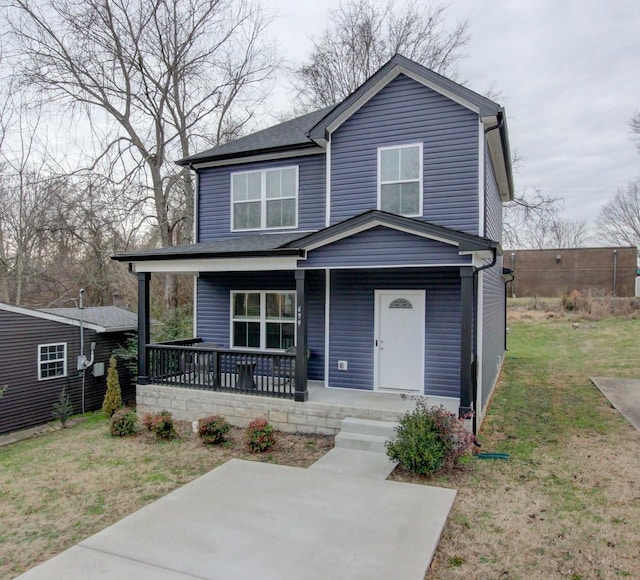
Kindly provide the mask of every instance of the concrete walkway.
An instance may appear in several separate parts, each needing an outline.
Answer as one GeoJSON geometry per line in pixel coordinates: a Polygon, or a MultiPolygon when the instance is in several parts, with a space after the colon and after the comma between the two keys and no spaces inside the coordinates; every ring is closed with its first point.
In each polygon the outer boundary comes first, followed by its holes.
{"type": "Polygon", "coordinates": [[[636,429],[640,431],[640,380],[634,379],[627,379],[596,377],[592,377],[591,380],[610,402],[636,429]]]}
{"type": "Polygon", "coordinates": [[[129,516],[21,576],[23,580],[65,579],[102,580],[106,579],[175,580],[191,578],[237,580],[251,578],[266,580],[386,579],[422,580],[432,558],[456,494],[454,490],[327,472],[317,469],[304,469],[234,459],[129,516]]]}

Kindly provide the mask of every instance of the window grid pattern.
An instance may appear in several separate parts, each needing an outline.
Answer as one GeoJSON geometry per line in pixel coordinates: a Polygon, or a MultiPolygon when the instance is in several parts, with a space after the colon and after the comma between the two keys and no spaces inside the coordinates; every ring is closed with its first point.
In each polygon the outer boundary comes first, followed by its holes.
{"type": "Polygon", "coordinates": [[[423,186],[422,179],[422,143],[392,147],[382,147],[378,149],[378,206],[381,210],[410,217],[417,217],[422,215],[423,186]]]}
{"type": "Polygon", "coordinates": [[[39,380],[43,380],[52,378],[63,377],[67,375],[66,362],[66,343],[51,344],[39,345],[38,349],[39,355],[39,380]]]}

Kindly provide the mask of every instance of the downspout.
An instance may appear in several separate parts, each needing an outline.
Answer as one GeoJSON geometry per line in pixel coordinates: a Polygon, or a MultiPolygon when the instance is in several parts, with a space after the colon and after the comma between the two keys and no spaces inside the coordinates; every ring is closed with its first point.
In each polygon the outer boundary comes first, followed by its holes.
{"type": "Polygon", "coordinates": [[[616,296],[617,274],[617,257],[618,259],[617,249],[613,249],[613,294],[614,298],[616,296]]]}
{"type": "Polygon", "coordinates": [[[512,269],[512,272],[503,273],[503,277],[510,276],[510,278],[504,280],[505,289],[504,296],[504,310],[505,314],[504,337],[504,347],[505,351],[509,350],[507,349],[507,322],[506,318],[507,308],[507,292],[506,285],[511,282],[515,281],[515,276],[512,269]]]}
{"type": "MultiPolygon", "coordinates": [[[[472,427],[474,435],[477,434],[476,404],[477,392],[477,373],[478,347],[477,333],[478,325],[478,310],[477,303],[473,310],[473,333],[472,366],[472,385],[471,400],[474,406],[472,420],[472,427]]],[[[473,293],[474,302],[477,302],[478,288],[477,290],[478,280],[478,273],[484,270],[494,267],[497,262],[497,249],[492,247],[492,258],[491,262],[473,270],[473,293]]]]}

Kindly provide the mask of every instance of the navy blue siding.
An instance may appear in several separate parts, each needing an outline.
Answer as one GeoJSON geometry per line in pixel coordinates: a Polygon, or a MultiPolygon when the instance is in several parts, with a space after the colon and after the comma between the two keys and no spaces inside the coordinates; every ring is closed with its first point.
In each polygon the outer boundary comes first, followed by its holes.
{"type": "Polygon", "coordinates": [[[331,277],[329,386],[369,390],[373,388],[374,364],[374,290],[379,289],[426,289],[425,354],[425,395],[459,397],[460,349],[460,282],[458,269],[433,271],[416,269],[415,270],[333,271],[331,277]],[[337,371],[338,360],[348,360],[348,371],[337,371]]]}
{"type": "Polygon", "coordinates": [[[482,386],[482,394],[481,407],[484,409],[496,381],[500,364],[504,355],[505,309],[505,288],[502,276],[502,256],[494,267],[483,271],[483,313],[482,374],[481,378],[482,386]]]}
{"type": "Polygon", "coordinates": [[[448,265],[469,263],[470,256],[460,256],[456,246],[436,241],[393,229],[379,226],[308,252],[307,261],[300,262],[305,267],[311,268],[320,267],[342,267],[424,265],[448,265]]]}
{"type": "MultiPolygon", "coordinates": [[[[325,226],[326,177],[325,155],[321,154],[264,162],[250,163],[203,169],[199,173],[198,227],[199,233],[198,241],[203,242],[225,237],[249,235],[253,232],[231,232],[231,173],[254,170],[292,166],[298,166],[299,176],[298,207],[298,230],[304,231],[320,229],[325,226]]],[[[270,231],[296,231],[295,227],[282,230],[267,230],[270,231]]]]}
{"type": "Polygon", "coordinates": [[[502,201],[499,192],[492,161],[488,153],[485,156],[485,198],[486,208],[485,215],[486,223],[485,228],[487,237],[499,243],[502,239],[502,201]]]}
{"type": "Polygon", "coordinates": [[[377,94],[332,134],[331,158],[331,224],[336,223],[377,206],[377,147],[423,142],[424,192],[423,218],[433,223],[477,234],[479,207],[478,160],[479,142],[478,115],[438,93],[403,75],[399,75],[377,94]]]}
{"type": "MultiPolygon", "coordinates": [[[[235,290],[295,290],[294,272],[255,272],[251,273],[202,273],[198,279],[197,322],[197,335],[205,341],[218,344],[224,348],[228,348],[230,343],[230,291],[235,290]]],[[[322,272],[307,272],[307,297],[308,347],[311,351],[308,373],[309,378],[313,380],[324,380],[324,330],[325,274],[322,272]]]]}

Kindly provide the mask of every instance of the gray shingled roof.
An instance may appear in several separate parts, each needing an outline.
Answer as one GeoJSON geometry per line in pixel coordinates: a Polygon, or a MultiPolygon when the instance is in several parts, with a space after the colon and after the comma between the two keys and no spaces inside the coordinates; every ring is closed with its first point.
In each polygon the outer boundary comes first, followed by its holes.
{"type": "Polygon", "coordinates": [[[309,147],[316,147],[316,145],[308,136],[309,131],[327,114],[335,107],[333,106],[318,110],[237,139],[228,143],[218,146],[177,161],[178,165],[187,165],[208,160],[257,154],[264,150],[271,151],[278,149],[309,147]]]}
{"type": "MultiPolygon", "coordinates": [[[[121,308],[113,306],[104,306],[100,307],[85,307],[82,314],[84,321],[105,328],[107,332],[118,330],[133,330],[137,329],[137,314],[121,308]]],[[[81,320],[81,312],[79,308],[47,308],[40,311],[76,320],[81,320]]]]}
{"type": "Polygon", "coordinates": [[[272,255],[296,255],[299,250],[285,247],[290,243],[309,234],[309,232],[292,232],[290,233],[274,233],[237,237],[224,238],[208,242],[155,249],[144,250],[136,252],[124,253],[118,253],[111,258],[118,261],[154,259],[164,259],[222,257],[272,255]]]}

